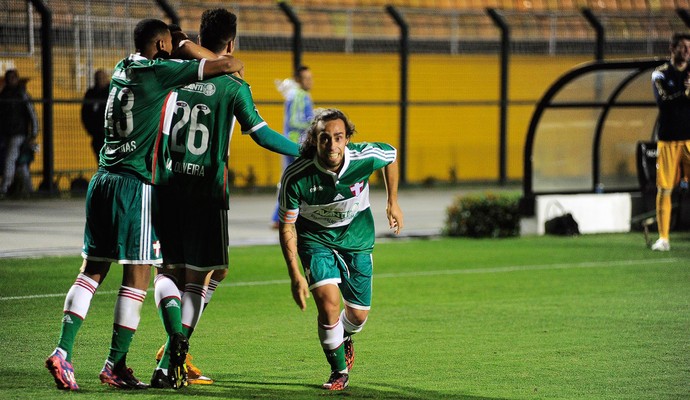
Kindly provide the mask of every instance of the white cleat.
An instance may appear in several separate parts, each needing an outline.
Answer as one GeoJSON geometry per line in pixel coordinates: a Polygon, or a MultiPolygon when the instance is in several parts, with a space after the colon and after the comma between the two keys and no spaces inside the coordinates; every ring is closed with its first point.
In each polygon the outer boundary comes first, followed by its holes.
{"type": "Polygon", "coordinates": [[[656,251],[669,251],[670,249],[670,245],[668,240],[660,238],[651,246],[651,250],[656,251]]]}

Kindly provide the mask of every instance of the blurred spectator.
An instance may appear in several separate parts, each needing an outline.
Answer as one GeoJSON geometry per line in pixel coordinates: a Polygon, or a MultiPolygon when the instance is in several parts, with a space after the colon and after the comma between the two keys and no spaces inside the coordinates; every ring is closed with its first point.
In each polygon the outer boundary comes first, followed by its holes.
{"type": "Polygon", "coordinates": [[[81,120],[84,127],[91,138],[91,147],[98,163],[100,151],[104,143],[104,117],[106,104],[108,96],[109,82],[109,77],[103,69],[98,69],[94,75],[94,85],[88,89],[84,96],[81,109],[81,120]]]}
{"type": "Polygon", "coordinates": [[[0,125],[0,148],[2,148],[2,164],[3,178],[0,187],[0,196],[5,196],[15,179],[15,172],[19,172],[21,176],[20,181],[23,191],[28,192],[32,191],[29,173],[29,165],[33,158],[33,153],[36,148],[35,141],[38,134],[38,121],[30,97],[26,91],[26,80],[21,80],[16,69],[8,69],[5,74],[3,86],[0,92],[0,114],[4,119],[0,125]]]}
{"type": "MultiPolygon", "coordinates": [[[[312,98],[309,92],[313,86],[313,78],[312,73],[309,67],[302,65],[295,70],[294,80],[288,79],[276,82],[276,86],[285,99],[284,108],[284,122],[283,126],[284,134],[288,139],[296,143],[300,144],[306,131],[309,126],[314,115],[312,98]]],[[[279,206],[277,203],[272,216],[272,228],[277,230],[279,222],[279,206]]],[[[283,156],[283,170],[295,160],[295,157],[289,156],[283,156]]]]}

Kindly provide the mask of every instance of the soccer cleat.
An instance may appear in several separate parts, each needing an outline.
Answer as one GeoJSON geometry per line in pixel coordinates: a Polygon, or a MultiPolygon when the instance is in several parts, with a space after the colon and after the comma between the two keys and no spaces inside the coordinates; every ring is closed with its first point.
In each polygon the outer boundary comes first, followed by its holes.
{"type": "Polygon", "coordinates": [[[210,378],[205,376],[201,373],[200,369],[191,363],[193,357],[188,353],[185,360],[185,364],[187,368],[188,380],[188,384],[198,384],[209,385],[214,383],[214,380],[210,378]]]}
{"type": "Polygon", "coordinates": [[[160,347],[160,348],[156,354],[155,359],[156,359],[156,363],[160,362],[164,354],[165,348],[165,343],[164,345],[160,347]]]}
{"type": "MultiPolygon", "coordinates": [[[[209,385],[214,383],[214,380],[208,377],[203,375],[199,368],[195,366],[192,362],[193,357],[188,352],[185,361],[187,368],[188,384],[198,384],[209,385]]],[[[163,356],[165,348],[164,344],[158,351],[156,355],[156,362],[159,362],[163,356]]]]}
{"type": "Polygon", "coordinates": [[[189,342],[185,335],[181,333],[175,333],[170,338],[170,345],[169,349],[170,353],[170,358],[168,372],[169,378],[172,388],[177,389],[188,385],[187,367],[185,362],[188,350],[189,350],[189,342]]]}
{"type": "Polygon", "coordinates": [[[108,364],[102,369],[99,378],[102,384],[106,384],[121,389],[147,389],[149,385],[142,382],[133,375],[133,370],[125,366],[114,371],[108,364]]]}
{"type": "Polygon", "coordinates": [[[162,369],[156,369],[153,374],[150,384],[151,388],[167,389],[172,388],[169,378],[162,369]]]}
{"type": "Polygon", "coordinates": [[[346,336],[343,341],[344,347],[345,356],[348,372],[351,371],[354,364],[355,358],[355,352],[351,336],[346,336]]]}
{"type": "Polygon", "coordinates": [[[660,238],[651,246],[651,250],[656,251],[669,251],[670,249],[670,244],[668,240],[666,239],[660,238]]]}
{"type": "Polygon", "coordinates": [[[337,371],[333,371],[330,376],[327,382],[322,385],[323,388],[328,390],[335,391],[339,391],[344,389],[348,386],[349,382],[349,373],[341,373],[337,371]]]}
{"type": "Polygon", "coordinates": [[[66,361],[60,352],[56,350],[51,356],[46,359],[46,367],[50,372],[54,379],[58,389],[73,391],[79,390],[79,387],[76,382],[74,375],[74,369],[70,362],[66,361]]]}

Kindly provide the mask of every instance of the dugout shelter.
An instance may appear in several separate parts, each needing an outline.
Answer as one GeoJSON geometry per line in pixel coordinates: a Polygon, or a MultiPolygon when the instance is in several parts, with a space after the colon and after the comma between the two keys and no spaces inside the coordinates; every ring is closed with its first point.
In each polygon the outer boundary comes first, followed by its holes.
{"type": "Polygon", "coordinates": [[[527,222],[522,224],[523,231],[542,234],[545,220],[553,217],[553,203],[559,203],[575,215],[584,233],[630,230],[631,215],[642,211],[640,172],[638,149],[640,142],[649,142],[654,139],[658,110],[652,90],[651,72],[666,61],[657,58],[640,60],[597,61],[579,65],[556,80],[537,104],[527,132],[524,150],[523,195],[520,201],[520,212],[527,222]]]}

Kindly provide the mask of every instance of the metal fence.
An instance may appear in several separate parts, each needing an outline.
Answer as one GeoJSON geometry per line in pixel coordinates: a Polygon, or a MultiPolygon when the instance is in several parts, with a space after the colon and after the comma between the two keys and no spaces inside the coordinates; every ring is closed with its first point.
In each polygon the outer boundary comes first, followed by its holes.
{"type": "MultiPolygon", "coordinates": [[[[510,61],[507,72],[514,74],[537,58],[552,65],[549,79],[570,65],[557,66],[563,55],[568,63],[591,60],[599,49],[605,57],[630,56],[668,56],[668,40],[673,32],[688,30],[679,13],[669,10],[612,12],[593,11],[600,30],[580,10],[526,11],[499,8],[494,11],[509,27],[509,47],[501,48],[502,31],[484,9],[442,9],[400,7],[399,11],[410,26],[410,41],[412,94],[408,102],[410,125],[423,127],[410,132],[410,139],[416,144],[404,157],[418,159],[408,183],[454,180],[497,180],[503,172],[508,179],[521,179],[522,138],[526,129],[520,121],[527,120],[541,93],[540,89],[503,92],[499,68],[502,52],[527,58],[510,61]],[[463,116],[470,131],[459,134],[457,128],[435,121],[441,116],[463,116]],[[481,57],[476,63],[488,69],[476,73],[460,72],[467,63],[467,57],[481,57]],[[466,159],[483,160],[485,172],[478,172],[461,163],[466,159]],[[442,71],[447,77],[439,80],[439,70],[423,70],[422,66],[434,65],[438,60],[449,66],[442,71]],[[491,84],[477,92],[468,82],[478,78],[491,84]],[[499,135],[498,117],[511,119],[506,125],[510,133],[499,135]],[[503,140],[509,141],[506,154],[498,155],[498,146],[506,146],[503,140]],[[424,141],[429,129],[433,132],[435,144],[424,141]],[[477,144],[474,138],[481,135],[494,138],[477,144]],[[482,122],[470,122],[474,114],[482,115],[482,122]],[[504,116],[499,111],[505,105],[511,111],[504,116]],[[429,167],[428,159],[440,164],[429,167]],[[468,156],[480,152],[484,157],[468,156]]],[[[83,93],[92,83],[94,70],[111,67],[131,51],[131,31],[138,20],[151,17],[170,21],[176,17],[184,31],[195,37],[201,12],[207,8],[226,7],[239,16],[238,50],[268,61],[251,65],[259,78],[253,86],[257,105],[276,121],[272,125],[279,128],[282,100],[264,84],[292,69],[282,54],[294,51],[293,26],[279,6],[272,2],[253,4],[205,1],[69,0],[44,2],[52,13],[52,97],[45,96],[42,42],[45,38],[40,29],[45,22],[35,6],[42,1],[0,0],[0,74],[14,67],[26,78],[39,115],[45,119],[47,105],[54,108],[49,125],[43,118],[40,137],[53,136],[38,156],[44,163],[35,162],[32,168],[37,184],[53,166],[58,189],[67,190],[71,180],[81,175],[87,178],[96,166],[78,117],[78,111],[83,93]]],[[[390,57],[372,72],[368,67],[358,70],[356,65],[336,65],[337,78],[325,69],[317,79],[341,90],[332,90],[318,100],[325,104],[350,107],[362,115],[358,120],[394,141],[399,128],[396,118],[380,120],[382,115],[400,110],[399,83],[388,76],[400,76],[395,55],[400,51],[400,29],[382,7],[319,7],[300,4],[292,8],[302,23],[302,51],[310,59],[348,60],[350,56],[390,57]],[[365,82],[361,90],[373,93],[370,97],[354,95],[346,90],[353,81],[339,67],[361,75],[365,82]]],[[[258,185],[271,186],[277,178],[280,162],[262,155],[265,166],[260,166],[258,185]]],[[[543,77],[535,77],[534,85],[548,86],[543,77]]],[[[543,64],[535,64],[533,68],[538,71],[543,64]]]]}

